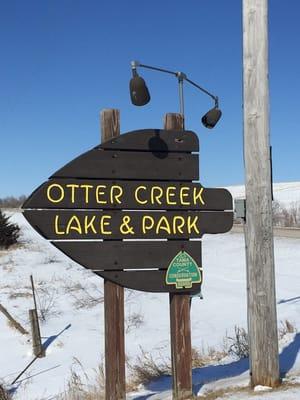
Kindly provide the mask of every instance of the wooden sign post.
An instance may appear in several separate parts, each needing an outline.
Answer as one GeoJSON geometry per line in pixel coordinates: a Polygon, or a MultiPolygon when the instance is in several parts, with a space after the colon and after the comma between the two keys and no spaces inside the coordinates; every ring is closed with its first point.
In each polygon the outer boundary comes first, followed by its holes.
{"type": "MultiPolygon", "coordinates": [[[[187,399],[192,396],[192,354],[191,337],[190,314],[190,296],[187,294],[183,294],[169,293],[170,311],[170,324],[171,346],[172,373],[173,377],[173,399],[180,400],[187,399]]],[[[164,128],[167,130],[182,130],[184,125],[184,120],[182,114],[167,114],[165,117],[164,128]]]]}
{"type": "Polygon", "coordinates": [[[173,397],[177,400],[187,399],[192,395],[191,366],[191,338],[189,300],[190,296],[200,291],[202,281],[201,238],[206,233],[222,233],[230,230],[233,224],[232,197],[226,189],[204,188],[199,182],[199,140],[194,132],[182,130],[183,120],[179,114],[166,114],[165,129],[144,129],[119,135],[119,113],[115,110],[104,110],[101,115],[102,143],[76,158],[57,171],[31,195],[23,205],[25,217],[32,226],[55,246],[75,261],[104,278],[106,385],[106,400],[125,400],[124,302],[124,288],[153,292],[170,292],[170,314],[173,379],[173,397]]]}
{"type": "MultiPolygon", "coordinates": [[[[126,400],[125,364],[125,348],[124,325],[124,288],[118,284],[104,278],[104,302],[105,324],[105,386],[106,400],[126,400]]],[[[118,110],[109,109],[101,111],[101,141],[105,142],[120,136],[120,116],[118,110]]]]}

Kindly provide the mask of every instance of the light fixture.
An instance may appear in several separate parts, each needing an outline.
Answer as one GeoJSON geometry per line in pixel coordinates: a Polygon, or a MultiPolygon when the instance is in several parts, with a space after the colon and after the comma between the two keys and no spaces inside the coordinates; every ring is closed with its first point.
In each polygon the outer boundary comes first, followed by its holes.
{"type": "Polygon", "coordinates": [[[184,121],[184,105],[183,86],[183,82],[186,81],[203,92],[209,96],[213,99],[215,103],[214,107],[205,114],[201,119],[203,124],[206,128],[211,129],[215,126],[221,117],[222,113],[219,107],[218,97],[213,95],[209,92],[194,82],[187,78],[186,74],[182,72],[176,72],[164,69],[142,64],[136,60],[131,62],[132,75],[133,75],[130,81],[130,91],[131,101],[134,105],[139,106],[143,106],[147,104],[150,100],[150,96],[149,91],[145,82],[143,78],[137,74],[137,67],[140,67],[170,74],[177,77],[178,80],[179,90],[180,114],[182,115],[184,121]]]}
{"type": "Polygon", "coordinates": [[[150,95],[144,79],[138,75],[136,69],[132,69],[133,76],[131,80],[130,81],[130,90],[131,100],[134,105],[139,106],[143,106],[147,104],[150,100],[150,95]]]}

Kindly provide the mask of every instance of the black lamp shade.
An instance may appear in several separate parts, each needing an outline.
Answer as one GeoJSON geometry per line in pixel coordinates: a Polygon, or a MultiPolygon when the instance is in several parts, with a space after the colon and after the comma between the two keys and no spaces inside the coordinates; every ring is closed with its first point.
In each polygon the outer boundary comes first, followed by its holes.
{"type": "Polygon", "coordinates": [[[202,122],[205,127],[209,129],[212,129],[217,123],[221,117],[222,113],[220,109],[216,108],[214,108],[210,110],[202,117],[202,122]]]}
{"type": "Polygon", "coordinates": [[[145,82],[143,78],[139,76],[134,76],[130,81],[129,88],[130,86],[130,91],[131,101],[134,105],[138,106],[142,106],[147,104],[150,100],[150,95],[147,87],[145,82]]]}

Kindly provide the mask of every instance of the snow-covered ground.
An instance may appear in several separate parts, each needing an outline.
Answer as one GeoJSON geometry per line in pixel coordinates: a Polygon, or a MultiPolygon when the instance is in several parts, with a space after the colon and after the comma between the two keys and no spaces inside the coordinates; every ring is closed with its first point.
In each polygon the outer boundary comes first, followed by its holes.
{"type": "MultiPolygon", "coordinates": [[[[91,377],[95,376],[95,370],[104,356],[104,311],[102,301],[94,305],[94,299],[102,297],[102,279],[71,261],[37,234],[27,223],[20,213],[13,213],[12,220],[21,226],[21,245],[9,251],[0,251],[0,301],[17,320],[29,330],[28,309],[33,307],[30,286],[30,274],[33,275],[38,295],[38,302],[46,311],[45,321],[40,325],[43,339],[48,345],[45,358],[38,359],[20,379],[15,386],[14,400],[52,400],[66,388],[71,368],[81,373],[81,367],[91,377]]],[[[232,335],[236,326],[247,328],[244,237],[240,234],[229,233],[221,235],[206,235],[203,239],[203,264],[205,280],[203,287],[204,300],[193,298],[191,313],[193,347],[206,350],[213,347],[222,351],[224,337],[232,335]]],[[[150,353],[157,360],[168,359],[170,355],[168,295],[126,291],[126,353],[132,365],[142,350],[150,353]],[[134,327],[132,321],[136,314],[142,320],[134,327]]],[[[300,239],[275,238],[275,252],[278,322],[288,320],[300,331],[300,239]]],[[[248,361],[228,358],[220,364],[207,366],[193,370],[194,393],[201,396],[208,391],[234,387],[246,387],[249,382],[248,361]]],[[[33,358],[28,336],[23,336],[9,326],[5,317],[0,313],[0,341],[1,345],[0,378],[7,384],[11,383],[18,374],[33,358]]],[[[287,377],[289,382],[298,384],[285,391],[255,394],[255,399],[300,399],[300,353],[300,334],[287,334],[281,343],[280,366],[282,374],[287,377]]],[[[171,377],[164,377],[129,395],[127,399],[144,400],[171,399],[171,377]]],[[[286,202],[300,200],[300,183],[287,185],[293,194],[286,196],[286,202]]],[[[235,393],[233,397],[224,395],[220,399],[230,398],[239,399],[249,398],[253,395],[244,389],[241,393],[235,393]]],[[[284,186],[279,192],[284,193],[284,186]]],[[[284,196],[277,200],[283,201],[284,196]]]]}

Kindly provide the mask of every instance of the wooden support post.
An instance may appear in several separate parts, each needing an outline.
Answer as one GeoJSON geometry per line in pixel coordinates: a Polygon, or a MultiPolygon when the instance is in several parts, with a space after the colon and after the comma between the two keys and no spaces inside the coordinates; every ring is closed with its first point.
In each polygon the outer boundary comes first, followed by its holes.
{"type": "MultiPolygon", "coordinates": [[[[105,378],[106,376],[105,392],[106,400],[125,400],[126,396],[125,371],[125,351],[124,328],[124,288],[108,280],[104,280],[104,303],[105,325],[105,378]]],[[[101,111],[101,137],[102,143],[120,135],[120,118],[118,110],[110,109],[101,111]]]]}
{"type": "Polygon", "coordinates": [[[28,334],[28,331],[24,329],[22,325],[16,321],[3,305],[0,302],[0,312],[2,312],[6,317],[15,329],[17,329],[21,334],[26,335],[28,334]]]}
{"type": "Polygon", "coordinates": [[[30,309],[29,312],[29,316],[31,328],[32,340],[33,353],[35,356],[40,358],[45,357],[45,351],[43,351],[41,340],[39,325],[38,317],[36,309],[30,309]]]}
{"type": "Polygon", "coordinates": [[[250,342],[250,369],[252,386],[261,385],[274,387],[280,383],[279,373],[277,325],[273,241],[271,179],[269,141],[269,103],[268,80],[268,0],[243,0],[243,43],[244,97],[244,147],[246,182],[246,223],[245,227],[247,274],[248,311],[248,330],[250,342]]]}
{"type": "Polygon", "coordinates": [[[37,304],[36,300],[34,282],[33,277],[34,276],[30,275],[30,279],[31,283],[33,297],[34,303],[34,309],[29,310],[29,316],[31,328],[32,339],[33,353],[35,356],[40,358],[45,357],[46,354],[42,346],[40,328],[37,310],[37,304]]]}
{"type": "MultiPolygon", "coordinates": [[[[171,351],[173,384],[173,399],[176,400],[190,399],[192,395],[192,362],[191,339],[190,314],[190,295],[175,294],[169,293],[170,311],[171,351]]],[[[182,130],[184,125],[183,115],[179,114],[172,114],[170,113],[165,115],[164,128],[167,130],[182,130]]]]}

